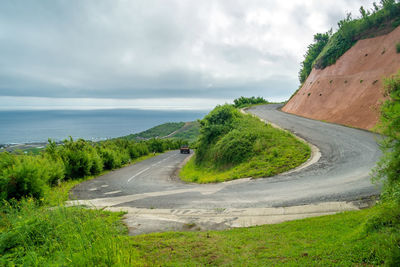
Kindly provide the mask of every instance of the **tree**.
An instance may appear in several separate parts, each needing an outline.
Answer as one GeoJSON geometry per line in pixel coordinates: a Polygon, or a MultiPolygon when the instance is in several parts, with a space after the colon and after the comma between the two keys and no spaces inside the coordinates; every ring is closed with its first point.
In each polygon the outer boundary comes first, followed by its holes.
{"type": "Polygon", "coordinates": [[[299,77],[300,83],[304,83],[308,76],[310,74],[315,60],[321,52],[328,42],[330,37],[332,33],[332,30],[329,31],[325,33],[318,33],[314,35],[314,43],[310,44],[306,53],[304,56],[304,60],[301,64],[301,69],[299,72],[299,77]]]}
{"type": "Polygon", "coordinates": [[[400,70],[397,74],[386,79],[384,83],[385,87],[385,94],[390,98],[385,101],[381,107],[381,117],[379,127],[385,137],[381,143],[381,147],[384,153],[384,155],[378,164],[378,166],[374,171],[375,178],[384,180],[386,188],[384,196],[393,198],[400,203],[400,70]]]}

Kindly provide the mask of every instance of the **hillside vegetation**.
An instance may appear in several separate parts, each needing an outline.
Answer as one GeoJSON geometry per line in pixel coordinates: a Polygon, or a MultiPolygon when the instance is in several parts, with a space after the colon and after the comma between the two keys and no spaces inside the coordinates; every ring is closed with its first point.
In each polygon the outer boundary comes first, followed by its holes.
{"type": "Polygon", "coordinates": [[[153,138],[157,138],[164,137],[169,135],[175,131],[182,128],[185,124],[184,122],[169,122],[171,123],[166,123],[159,125],[156,126],[144,131],[140,132],[141,133],[132,134],[122,137],[122,138],[130,140],[144,140],[153,138]]]}
{"type": "Polygon", "coordinates": [[[308,46],[304,61],[301,64],[301,69],[299,72],[299,79],[302,84],[305,81],[313,68],[322,69],[335,63],[337,59],[353,46],[358,40],[362,39],[369,38],[388,33],[400,25],[400,4],[393,0],[381,0],[380,6],[374,3],[374,10],[365,10],[362,6],[360,9],[361,18],[353,19],[351,13],[347,14],[346,18],[338,22],[338,30],[332,34],[332,30],[326,33],[319,33],[314,36],[314,43],[308,46]]]}
{"type": "Polygon", "coordinates": [[[180,139],[186,141],[190,143],[194,143],[197,139],[200,134],[200,124],[198,121],[195,121],[191,122],[187,122],[182,128],[178,129],[175,133],[170,136],[170,138],[175,139],[180,139]]]}
{"type": "Polygon", "coordinates": [[[177,140],[182,140],[189,143],[195,142],[199,134],[199,129],[200,127],[197,121],[191,122],[174,122],[161,124],[139,133],[133,134],[128,135],[120,138],[131,140],[136,140],[134,141],[147,140],[153,138],[167,138],[177,140]]]}
{"type": "Polygon", "coordinates": [[[216,182],[246,177],[263,177],[272,176],[295,167],[306,161],[310,155],[310,147],[297,139],[291,133],[276,129],[271,126],[260,121],[258,118],[240,113],[237,109],[230,105],[218,106],[200,121],[200,133],[199,140],[196,146],[196,154],[183,168],[180,173],[181,178],[185,181],[198,182],[202,183],[209,182],[216,182]]]}
{"type": "Polygon", "coordinates": [[[71,139],[64,141],[62,145],[58,145],[49,139],[49,145],[38,155],[12,154],[5,152],[0,152],[0,201],[14,199],[18,200],[27,197],[31,197],[37,199],[43,198],[45,193],[53,187],[65,180],[73,180],[85,177],[99,174],[104,171],[119,168],[151,153],[161,153],[166,150],[179,148],[183,143],[181,140],[159,139],[153,139],[143,142],[130,141],[123,139],[119,139],[109,140],[97,143],[92,142],[81,139],[75,141],[71,139]]]}

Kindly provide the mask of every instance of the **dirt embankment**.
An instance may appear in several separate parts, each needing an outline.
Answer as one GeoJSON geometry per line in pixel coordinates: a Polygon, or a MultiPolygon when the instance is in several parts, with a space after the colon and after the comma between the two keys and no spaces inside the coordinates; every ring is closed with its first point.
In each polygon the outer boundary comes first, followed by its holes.
{"type": "Polygon", "coordinates": [[[383,99],[383,78],[395,73],[400,69],[400,53],[396,53],[396,44],[400,42],[400,27],[388,34],[373,38],[358,41],[354,46],[338,59],[336,63],[322,70],[313,69],[309,76],[302,87],[292,99],[281,109],[286,112],[314,119],[327,121],[365,129],[371,129],[377,123],[379,116],[379,106],[383,99]]]}

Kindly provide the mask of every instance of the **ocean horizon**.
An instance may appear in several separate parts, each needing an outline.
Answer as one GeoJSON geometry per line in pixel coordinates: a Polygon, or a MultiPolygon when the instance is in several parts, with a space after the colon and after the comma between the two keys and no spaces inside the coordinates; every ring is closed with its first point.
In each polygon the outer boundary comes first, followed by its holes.
{"type": "Polygon", "coordinates": [[[192,121],[203,118],[210,110],[151,110],[129,109],[99,109],[97,110],[44,110],[0,111],[0,144],[15,144],[45,142],[50,138],[56,141],[61,141],[71,136],[74,139],[82,138],[88,140],[98,141],[127,135],[143,131],[160,124],[168,122],[183,122],[192,121]]]}

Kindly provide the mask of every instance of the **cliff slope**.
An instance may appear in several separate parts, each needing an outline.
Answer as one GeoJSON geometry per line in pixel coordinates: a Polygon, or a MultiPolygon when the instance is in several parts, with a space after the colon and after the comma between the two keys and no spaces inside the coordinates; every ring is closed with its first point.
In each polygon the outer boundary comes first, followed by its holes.
{"type": "Polygon", "coordinates": [[[365,129],[370,129],[377,123],[379,116],[379,106],[383,98],[383,78],[397,72],[400,68],[400,53],[396,53],[396,45],[400,40],[400,27],[398,27],[390,33],[377,37],[358,41],[354,46],[338,59],[336,63],[323,69],[313,69],[301,88],[282,109],[286,112],[318,120],[322,120],[365,129]]]}

